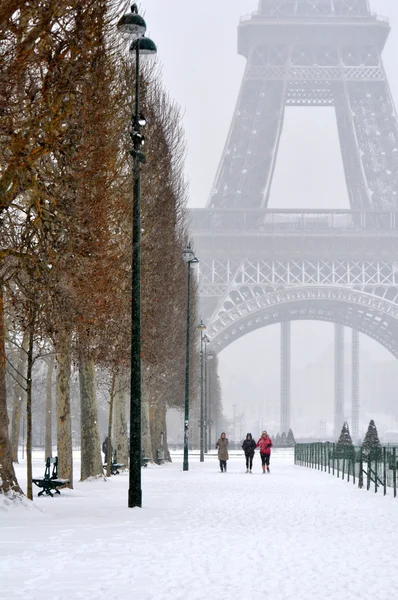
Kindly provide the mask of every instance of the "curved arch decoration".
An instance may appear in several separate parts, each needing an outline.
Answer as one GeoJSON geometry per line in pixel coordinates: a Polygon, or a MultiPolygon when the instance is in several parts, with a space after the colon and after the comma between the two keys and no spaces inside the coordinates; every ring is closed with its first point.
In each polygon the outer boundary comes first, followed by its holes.
{"type": "Polygon", "coordinates": [[[208,334],[213,343],[214,350],[218,352],[249,332],[275,323],[296,320],[315,320],[336,323],[355,329],[377,341],[398,359],[398,304],[386,299],[358,290],[324,287],[304,287],[300,288],[285,288],[256,298],[252,297],[219,315],[208,328],[208,334]]]}

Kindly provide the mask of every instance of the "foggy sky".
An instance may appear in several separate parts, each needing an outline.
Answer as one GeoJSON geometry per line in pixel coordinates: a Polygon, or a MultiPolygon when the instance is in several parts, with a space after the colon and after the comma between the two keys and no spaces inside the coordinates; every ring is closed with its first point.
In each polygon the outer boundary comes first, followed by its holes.
{"type": "MultiPolygon", "coordinates": [[[[186,173],[190,186],[190,207],[204,207],[207,202],[231,122],[245,65],[245,59],[237,55],[237,27],[241,16],[258,9],[258,0],[203,0],[196,2],[189,0],[142,0],[149,35],[157,44],[159,58],[163,66],[164,85],[183,110],[183,121],[188,147],[186,173]]],[[[287,107],[286,114],[269,206],[273,208],[349,208],[333,108],[299,108],[287,107]]],[[[226,413],[232,416],[232,405],[236,403],[239,410],[251,414],[248,423],[263,416],[266,421],[270,403],[277,407],[279,384],[279,326],[273,326],[252,333],[237,341],[220,354],[220,369],[226,413]]],[[[323,323],[299,323],[292,323],[292,370],[298,371],[321,357],[333,342],[333,325],[323,323]]],[[[398,102],[398,74],[396,68],[398,44],[398,2],[391,0],[373,0],[372,10],[389,17],[392,29],[383,57],[393,96],[398,102]]],[[[374,341],[361,336],[362,352],[378,360],[391,360],[392,356],[374,341]]],[[[307,383],[321,399],[326,385],[328,389],[328,406],[332,400],[329,392],[333,385],[333,372],[331,367],[321,381],[307,383]]],[[[298,391],[292,388],[292,405],[305,405],[305,390],[298,391]]],[[[345,401],[349,404],[349,393],[345,401]]]]}

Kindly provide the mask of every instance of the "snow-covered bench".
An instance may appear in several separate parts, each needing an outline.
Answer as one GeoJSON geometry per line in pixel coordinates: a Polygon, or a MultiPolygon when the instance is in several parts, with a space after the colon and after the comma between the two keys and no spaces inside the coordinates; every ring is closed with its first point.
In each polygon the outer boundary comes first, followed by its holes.
{"type": "Polygon", "coordinates": [[[58,457],[52,458],[48,457],[46,460],[45,472],[44,477],[40,478],[32,478],[32,482],[43,490],[37,495],[40,496],[45,493],[48,495],[53,496],[53,491],[58,494],[60,494],[58,487],[68,484],[71,481],[68,479],[63,479],[58,477],[58,457]],[[51,472],[51,465],[53,464],[52,473],[51,472]]]}

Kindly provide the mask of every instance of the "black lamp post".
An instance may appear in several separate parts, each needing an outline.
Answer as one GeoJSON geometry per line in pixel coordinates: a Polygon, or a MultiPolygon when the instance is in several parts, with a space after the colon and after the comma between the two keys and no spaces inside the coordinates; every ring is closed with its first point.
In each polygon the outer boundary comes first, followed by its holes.
{"type": "Polygon", "coordinates": [[[204,462],[204,365],[203,354],[204,332],[206,329],[206,327],[202,320],[198,326],[198,330],[200,331],[200,462],[204,462]]]}
{"type": "Polygon", "coordinates": [[[207,454],[208,452],[208,433],[207,435],[208,427],[208,405],[207,382],[207,344],[211,341],[206,334],[203,336],[204,350],[204,453],[207,454]]]}
{"type": "Polygon", "coordinates": [[[189,381],[190,359],[190,309],[191,269],[191,265],[199,263],[199,260],[196,258],[190,243],[183,252],[182,256],[187,265],[187,314],[186,337],[186,362],[185,385],[185,403],[184,426],[184,448],[183,471],[189,471],[188,453],[189,431],[189,381]]]}
{"type": "Polygon", "coordinates": [[[144,37],[146,30],[146,22],[138,13],[137,4],[132,4],[131,12],[123,16],[119,21],[117,25],[119,32],[127,34],[135,38],[130,46],[130,51],[135,57],[136,77],[135,88],[135,109],[132,117],[130,134],[133,144],[130,153],[133,159],[133,212],[132,241],[132,289],[131,312],[132,319],[131,330],[131,374],[130,397],[130,430],[128,507],[142,507],[141,476],[141,323],[141,280],[140,265],[141,243],[140,177],[141,163],[145,163],[145,156],[142,151],[144,140],[140,130],[145,124],[145,120],[140,111],[140,55],[156,54],[157,50],[153,41],[144,37]]]}
{"type": "MultiPolygon", "coordinates": [[[[211,439],[212,427],[212,393],[211,386],[212,382],[211,377],[211,368],[208,367],[206,361],[207,383],[207,391],[208,397],[207,395],[208,409],[208,446],[210,450],[212,447],[211,439]]],[[[207,361],[213,360],[214,356],[212,352],[209,352],[207,356],[207,361]]]]}

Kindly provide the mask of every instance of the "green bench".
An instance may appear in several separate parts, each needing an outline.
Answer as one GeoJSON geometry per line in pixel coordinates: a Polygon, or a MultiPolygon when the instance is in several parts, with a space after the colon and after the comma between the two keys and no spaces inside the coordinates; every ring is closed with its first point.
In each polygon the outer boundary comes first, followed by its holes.
{"type": "Polygon", "coordinates": [[[70,479],[63,479],[58,477],[58,457],[53,458],[47,457],[46,462],[44,477],[40,478],[32,478],[32,482],[37,486],[43,490],[37,494],[41,496],[44,494],[49,495],[53,498],[53,492],[60,494],[58,487],[60,487],[69,483],[70,483],[70,479]],[[51,465],[53,464],[52,471],[51,473],[51,465]]]}
{"type": "MultiPolygon", "coordinates": [[[[117,454],[116,449],[115,449],[113,454],[110,471],[112,475],[115,475],[119,474],[119,469],[121,469],[125,468],[125,464],[119,463],[118,464],[117,458],[117,454]]],[[[103,468],[106,472],[107,468],[107,463],[103,463],[103,468]]]]}
{"type": "MultiPolygon", "coordinates": [[[[111,474],[115,475],[119,474],[119,469],[125,468],[125,464],[118,463],[117,460],[117,454],[115,449],[114,454],[112,459],[111,468],[111,474]]],[[[145,468],[147,468],[148,463],[152,461],[149,457],[145,457],[143,453],[142,455],[141,460],[141,466],[145,468]]],[[[106,472],[107,466],[106,462],[103,466],[103,468],[106,472]]]]}
{"type": "Polygon", "coordinates": [[[142,455],[141,460],[141,466],[145,468],[147,468],[148,463],[152,460],[151,459],[142,455]]]}

